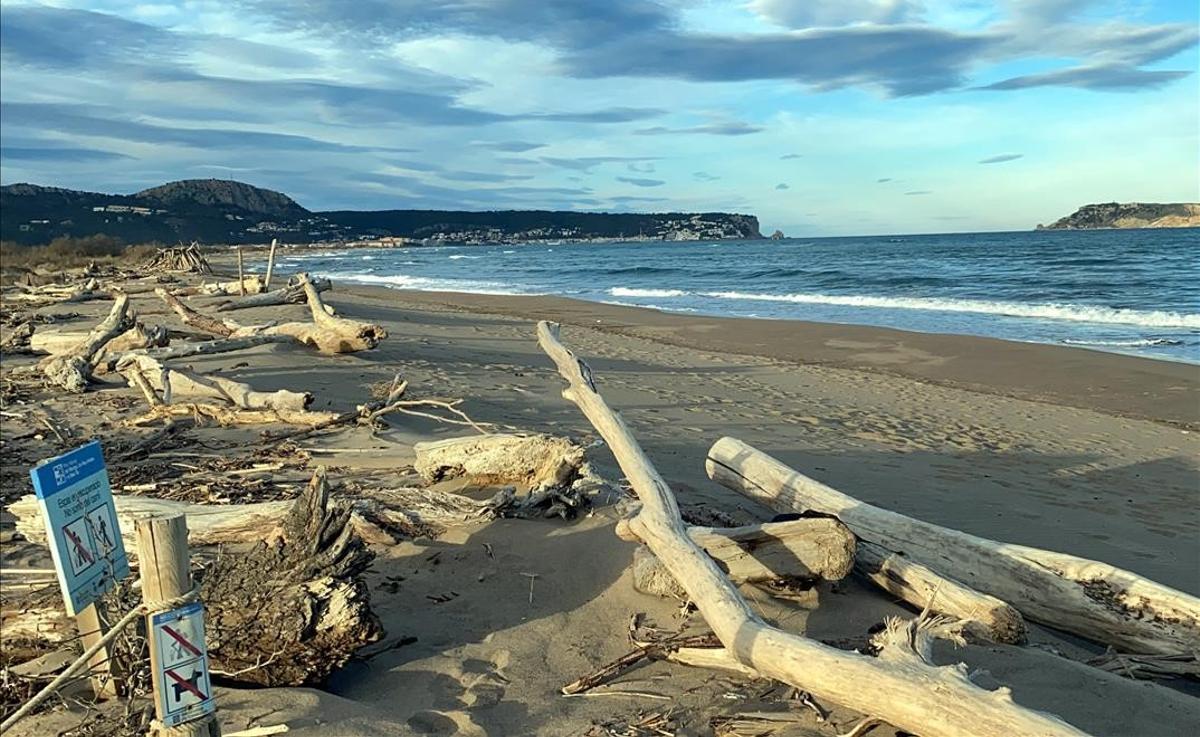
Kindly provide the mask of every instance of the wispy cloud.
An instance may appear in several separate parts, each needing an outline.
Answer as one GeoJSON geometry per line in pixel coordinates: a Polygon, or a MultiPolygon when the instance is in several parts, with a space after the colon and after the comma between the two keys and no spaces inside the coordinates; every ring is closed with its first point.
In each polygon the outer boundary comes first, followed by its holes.
{"type": "Polygon", "coordinates": [[[1012,161],[1023,158],[1024,154],[1018,153],[1012,154],[1003,154],[992,156],[981,160],[977,163],[984,164],[994,164],[1012,161]]]}
{"type": "Polygon", "coordinates": [[[893,178],[888,177],[884,177],[882,178],[878,178],[875,182],[882,184],[882,183],[886,183],[894,181],[893,178]]]}
{"type": "Polygon", "coordinates": [[[615,178],[618,181],[640,187],[656,187],[664,185],[666,181],[662,180],[645,178],[627,177],[620,176],[615,178]]]}
{"type": "Polygon", "coordinates": [[[905,191],[904,195],[911,196],[920,196],[932,194],[932,191],[928,190],[913,190],[909,191],[905,191]]]}
{"type": "Polygon", "coordinates": [[[657,126],[633,131],[637,135],[685,135],[698,134],[728,136],[738,136],[754,134],[766,130],[762,127],[738,121],[737,122],[717,123],[679,128],[670,128],[662,126],[657,126]]]}
{"type": "Polygon", "coordinates": [[[780,160],[790,160],[802,158],[802,154],[794,153],[791,153],[780,156],[780,160]]]}
{"type": "Polygon", "coordinates": [[[774,189],[782,191],[783,190],[787,190],[791,187],[786,183],[780,183],[775,185],[774,189]]]}

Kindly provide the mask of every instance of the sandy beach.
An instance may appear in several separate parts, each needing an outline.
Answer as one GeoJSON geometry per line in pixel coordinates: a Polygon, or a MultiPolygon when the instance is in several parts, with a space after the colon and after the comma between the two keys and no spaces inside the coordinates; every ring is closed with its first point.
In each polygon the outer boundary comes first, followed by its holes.
{"type": "MultiPolygon", "coordinates": [[[[836,489],[891,510],[986,537],[1099,559],[1192,594],[1200,594],[1200,375],[1198,366],[1059,347],[851,326],[699,317],[553,298],[409,292],[338,284],[326,297],[343,315],[384,325],[390,337],[373,351],[319,358],[299,347],[275,345],[187,361],[266,390],[300,387],[316,395],[315,409],[350,410],[367,396],[368,386],[400,372],[419,396],[463,398],[470,417],[504,427],[594,439],[594,431],[577,409],[560,397],[562,382],[534,340],[535,320],[559,320],[565,341],[591,364],[605,397],[622,415],[677,495],[686,515],[727,525],[770,519],[770,513],[706,479],[703,462],[707,448],[722,436],[738,437],[836,489]]],[[[674,602],[634,592],[627,569],[635,546],[613,535],[618,507],[603,503],[575,522],[503,520],[453,530],[440,538],[373,546],[372,604],[389,633],[416,641],[346,667],[323,692],[312,689],[217,690],[225,730],[286,722],[295,735],[583,735],[596,723],[672,709],[673,735],[709,735],[721,719],[786,701],[787,688],[658,662],[635,670],[587,696],[561,697],[559,687],[628,650],[626,627],[636,613],[672,630],[683,616],[674,602]]],[[[938,647],[938,662],[963,661],[1011,687],[1017,703],[1052,712],[1098,737],[1189,735],[1200,721],[1200,692],[1193,683],[1133,681],[1083,664],[1103,648],[1033,624],[1030,646],[938,647]]],[[[851,578],[782,599],[750,585],[742,589],[763,618],[844,648],[864,647],[869,630],[889,615],[912,616],[913,611],[851,578]]],[[[398,417],[379,438],[351,432],[312,442],[314,462],[388,470],[411,462],[414,440],[465,434],[463,429],[398,417]]],[[[121,415],[113,406],[59,397],[48,406],[85,437],[110,431],[92,424],[97,414],[121,415]]],[[[802,708],[787,734],[835,735],[852,727],[858,716],[826,705],[833,713],[824,723],[802,708]]],[[[141,319],[177,326],[179,321],[150,292],[133,298],[141,319]]],[[[12,734],[44,734],[73,724],[71,715],[57,712],[25,723],[12,734]]],[[[35,548],[18,540],[5,545],[4,565],[40,565],[35,548]]],[[[304,308],[293,305],[238,312],[243,324],[280,319],[304,308]]],[[[70,328],[92,325],[108,303],[88,302],[70,328]]],[[[615,480],[621,475],[603,449],[596,456],[603,475],[615,480]]],[[[96,396],[138,396],[113,382],[96,396]]],[[[6,370],[33,361],[5,358],[6,370]]]]}

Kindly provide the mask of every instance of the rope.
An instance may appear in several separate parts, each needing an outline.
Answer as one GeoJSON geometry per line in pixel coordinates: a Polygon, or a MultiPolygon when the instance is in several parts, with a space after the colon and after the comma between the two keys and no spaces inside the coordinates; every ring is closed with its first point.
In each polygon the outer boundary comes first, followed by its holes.
{"type": "Polygon", "coordinates": [[[171,610],[198,599],[198,588],[194,587],[190,591],[182,595],[153,603],[144,603],[129,611],[119,620],[97,641],[88,648],[58,676],[0,724],[0,734],[6,732],[20,720],[34,711],[37,707],[66,683],[98,652],[115,639],[120,633],[140,616],[171,610]]]}

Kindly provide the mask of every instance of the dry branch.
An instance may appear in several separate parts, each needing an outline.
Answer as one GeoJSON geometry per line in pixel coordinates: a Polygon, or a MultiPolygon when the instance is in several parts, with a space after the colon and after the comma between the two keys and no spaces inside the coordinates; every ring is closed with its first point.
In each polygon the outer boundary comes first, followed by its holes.
{"type": "Polygon", "coordinates": [[[234,331],[240,327],[197,312],[186,305],[175,295],[163,288],[159,288],[154,291],[179,317],[184,324],[190,326],[207,333],[221,337],[229,337],[234,331]]]}
{"type": "Polygon", "coordinates": [[[859,501],[807,477],[741,441],[723,437],[709,451],[707,465],[709,477],[780,512],[814,511],[838,516],[861,539],[902,554],[932,570],[1013,605],[1029,619],[1131,652],[1169,655],[1200,652],[1200,599],[1101,562],[1025,546],[1002,543],[924,522],[859,501]]]}
{"type": "Polygon", "coordinates": [[[670,488],[655,469],[619,416],[611,410],[597,391],[591,369],[559,342],[557,325],[541,321],[538,328],[539,342],[569,384],[563,396],[577,405],[607,443],[643,504],[640,512],[629,521],[629,529],[643,541],[681,584],[736,661],[762,674],[867,714],[877,715],[893,725],[927,737],[1030,735],[1079,735],[1084,734],[1055,717],[1016,705],[1006,689],[990,693],[972,684],[964,667],[936,667],[929,664],[925,642],[928,632],[914,630],[909,640],[893,640],[876,658],[839,650],[766,625],[749,607],[712,559],[689,536],[670,488]]]}
{"type": "Polygon", "coordinates": [[[301,283],[306,295],[312,319],[311,323],[288,323],[255,330],[254,333],[290,335],[302,343],[315,347],[323,353],[346,353],[372,349],[388,335],[382,326],[333,316],[310,281],[304,278],[301,283]]]}
{"type": "Polygon", "coordinates": [[[160,248],[143,266],[143,270],[177,272],[187,272],[205,274],[211,274],[213,270],[195,242],[187,246],[160,248]]]}

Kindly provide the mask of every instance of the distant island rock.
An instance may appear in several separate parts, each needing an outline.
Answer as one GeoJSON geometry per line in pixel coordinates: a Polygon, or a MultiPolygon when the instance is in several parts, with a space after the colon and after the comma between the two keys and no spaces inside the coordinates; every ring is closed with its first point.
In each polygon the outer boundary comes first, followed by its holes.
{"type": "Polygon", "coordinates": [[[777,229],[771,234],[770,239],[773,240],[781,240],[785,238],[783,231],[777,229]]]}
{"type": "Polygon", "coordinates": [[[1085,205],[1069,216],[1060,219],[1049,225],[1038,224],[1036,230],[1091,229],[1175,228],[1200,227],[1200,203],[1120,203],[1112,202],[1085,205]]]}
{"type": "Polygon", "coordinates": [[[438,211],[434,210],[310,211],[282,193],[231,180],[193,179],[172,182],[128,195],[96,193],[22,183],[0,187],[0,239],[27,244],[45,243],[60,236],[110,235],[130,243],[156,241],[169,242],[197,240],[209,244],[261,243],[275,237],[287,243],[343,243],[365,245],[476,244],[564,241],[682,240],[763,239],[756,216],[731,213],[613,213],[570,211],[438,211]]]}

